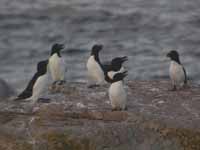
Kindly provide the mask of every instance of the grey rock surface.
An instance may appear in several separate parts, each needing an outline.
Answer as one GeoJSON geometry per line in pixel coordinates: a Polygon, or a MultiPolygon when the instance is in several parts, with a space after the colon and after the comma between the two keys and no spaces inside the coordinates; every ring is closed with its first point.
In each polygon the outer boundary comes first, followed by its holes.
{"type": "Polygon", "coordinates": [[[7,82],[2,79],[0,79],[0,98],[3,99],[9,98],[9,97],[14,95],[15,93],[13,88],[7,84],[7,82]]]}
{"type": "Polygon", "coordinates": [[[169,91],[170,86],[168,81],[126,81],[128,93],[128,111],[116,111],[112,112],[107,93],[108,85],[92,89],[88,89],[84,83],[68,83],[61,87],[51,87],[47,97],[51,99],[50,103],[37,103],[32,110],[27,108],[31,107],[28,102],[0,101],[1,112],[0,113],[0,150],[23,150],[27,149],[34,150],[200,150],[200,111],[199,107],[200,93],[200,88],[192,86],[173,92],[169,91]]]}

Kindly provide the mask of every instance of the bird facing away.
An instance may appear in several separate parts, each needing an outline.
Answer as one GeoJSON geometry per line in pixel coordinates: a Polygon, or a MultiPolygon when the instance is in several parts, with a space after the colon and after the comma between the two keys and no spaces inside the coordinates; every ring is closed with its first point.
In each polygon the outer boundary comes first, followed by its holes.
{"type": "Polygon", "coordinates": [[[100,85],[104,83],[105,82],[104,77],[104,73],[101,62],[100,61],[99,56],[99,52],[102,50],[103,46],[101,45],[97,45],[97,44],[92,47],[91,53],[86,65],[88,72],[89,77],[96,83],[94,84],[100,85]]]}
{"type": "Polygon", "coordinates": [[[174,50],[170,51],[167,55],[171,60],[171,61],[169,69],[169,74],[172,84],[173,88],[172,89],[173,91],[177,89],[178,85],[179,86],[183,87],[182,86],[187,84],[187,77],[185,68],[183,66],[180,61],[178,52],[174,50]]]}
{"type": "Polygon", "coordinates": [[[124,57],[117,57],[113,59],[112,60],[110,64],[108,65],[103,65],[105,76],[105,80],[110,83],[111,83],[113,78],[116,73],[124,72],[125,70],[123,66],[122,66],[124,62],[128,60],[127,56],[122,56],[124,57]]]}
{"type": "Polygon", "coordinates": [[[65,62],[63,58],[62,58],[60,53],[62,52],[60,51],[64,49],[64,45],[63,44],[59,44],[57,43],[53,45],[51,50],[51,54],[49,60],[49,68],[51,75],[54,84],[58,82],[61,84],[65,82],[65,62]]]}
{"type": "Polygon", "coordinates": [[[32,100],[34,102],[36,102],[40,97],[43,93],[47,87],[48,85],[48,69],[47,71],[48,64],[48,60],[46,60],[39,62],[37,65],[37,71],[29,82],[25,90],[20,94],[18,96],[15,100],[23,100],[21,99],[32,100]]]}
{"type": "Polygon", "coordinates": [[[112,109],[113,111],[116,110],[124,110],[128,107],[126,107],[127,99],[127,94],[123,86],[123,81],[122,81],[127,75],[127,71],[125,71],[121,73],[116,73],[113,78],[108,93],[109,91],[109,98],[111,102],[112,109]]]}

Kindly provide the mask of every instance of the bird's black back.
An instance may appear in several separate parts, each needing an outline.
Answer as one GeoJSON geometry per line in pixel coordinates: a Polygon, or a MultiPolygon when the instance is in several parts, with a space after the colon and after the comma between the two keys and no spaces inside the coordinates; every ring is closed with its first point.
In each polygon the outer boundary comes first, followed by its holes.
{"type": "Polygon", "coordinates": [[[19,94],[17,99],[16,100],[24,99],[28,98],[32,96],[33,88],[34,85],[39,76],[38,73],[35,73],[31,80],[29,82],[27,86],[24,91],[20,94],[19,94]]]}
{"type": "Polygon", "coordinates": [[[185,68],[183,66],[184,75],[185,75],[184,83],[186,86],[187,82],[187,74],[185,68]]]}
{"type": "Polygon", "coordinates": [[[101,67],[102,65],[99,58],[99,52],[102,50],[103,46],[103,45],[98,44],[100,45],[95,44],[92,48],[91,53],[90,55],[95,57],[93,58],[98,62],[101,67]]]}
{"type": "Polygon", "coordinates": [[[37,71],[29,82],[27,86],[23,92],[19,94],[15,100],[19,100],[28,98],[32,96],[33,89],[34,85],[39,77],[45,74],[46,74],[47,70],[48,60],[44,60],[44,61],[39,62],[37,66],[37,71]]]}

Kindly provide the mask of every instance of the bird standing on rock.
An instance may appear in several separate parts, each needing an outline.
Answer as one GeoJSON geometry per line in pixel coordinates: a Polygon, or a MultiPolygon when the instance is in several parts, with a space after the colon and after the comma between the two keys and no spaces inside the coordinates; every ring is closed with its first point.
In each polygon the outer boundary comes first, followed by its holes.
{"type": "Polygon", "coordinates": [[[48,60],[46,60],[38,63],[37,67],[37,71],[29,82],[28,85],[24,91],[20,94],[18,96],[15,100],[20,100],[24,99],[28,100],[32,100],[33,103],[35,103],[42,95],[48,87],[49,76],[48,69],[48,60]]]}
{"type": "Polygon", "coordinates": [[[173,85],[172,91],[175,91],[177,88],[177,86],[181,86],[181,87],[187,84],[187,77],[185,68],[183,66],[180,61],[178,52],[174,50],[170,51],[167,55],[167,57],[168,57],[171,59],[171,63],[169,69],[169,75],[172,83],[172,87],[173,85]]]}
{"type": "Polygon", "coordinates": [[[112,109],[113,111],[118,110],[123,110],[127,109],[126,105],[127,99],[127,94],[123,86],[123,81],[122,81],[127,75],[127,71],[125,71],[121,73],[116,73],[113,77],[112,81],[111,79],[111,84],[109,90],[109,98],[111,102],[112,109]]]}
{"type": "Polygon", "coordinates": [[[59,83],[60,84],[66,83],[65,82],[65,62],[63,58],[62,58],[60,53],[63,48],[64,50],[64,46],[63,44],[59,44],[57,43],[53,45],[51,51],[51,55],[49,59],[49,69],[53,80],[53,84],[59,83]]]}
{"type": "MultiPolygon", "coordinates": [[[[92,47],[91,53],[86,65],[88,72],[88,74],[95,83],[95,85],[100,85],[104,83],[105,82],[104,77],[104,71],[102,67],[102,65],[99,58],[99,52],[102,50],[103,46],[101,45],[97,45],[97,44],[92,47]]],[[[94,85],[90,86],[91,87],[94,85]]]]}
{"type": "MultiPolygon", "coordinates": [[[[92,47],[91,54],[87,62],[87,67],[89,76],[96,82],[96,85],[99,85],[105,83],[106,80],[109,83],[111,83],[111,79],[113,79],[113,77],[116,73],[125,71],[124,70],[124,68],[122,65],[124,62],[128,60],[127,56],[113,58],[111,62],[107,63],[101,63],[100,59],[99,58],[99,52],[102,50],[103,46],[101,45],[97,45],[97,44],[92,47]]],[[[92,87],[94,86],[89,86],[92,87]]]]}

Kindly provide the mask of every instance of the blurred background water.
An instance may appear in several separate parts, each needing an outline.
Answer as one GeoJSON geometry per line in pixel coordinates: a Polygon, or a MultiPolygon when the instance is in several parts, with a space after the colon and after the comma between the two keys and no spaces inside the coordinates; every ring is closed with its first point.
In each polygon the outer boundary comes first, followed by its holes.
{"type": "Polygon", "coordinates": [[[32,76],[36,69],[36,65],[38,61],[48,58],[50,51],[51,45],[56,42],[66,43],[66,50],[62,52],[67,63],[66,68],[68,69],[67,76],[67,80],[76,81],[83,81],[87,80],[86,61],[90,53],[90,49],[94,43],[102,43],[104,48],[100,56],[103,61],[110,60],[114,56],[128,55],[129,60],[126,65],[129,70],[129,79],[134,80],[143,80],[164,79],[168,78],[168,72],[169,62],[165,57],[169,49],[178,49],[181,56],[181,61],[185,66],[190,79],[194,82],[200,83],[200,64],[199,60],[200,56],[200,1],[196,0],[101,0],[14,0],[10,1],[6,0],[0,0],[0,78],[4,79],[16,89],[20,90],[25,87],[28,81],[32,76]]]}

